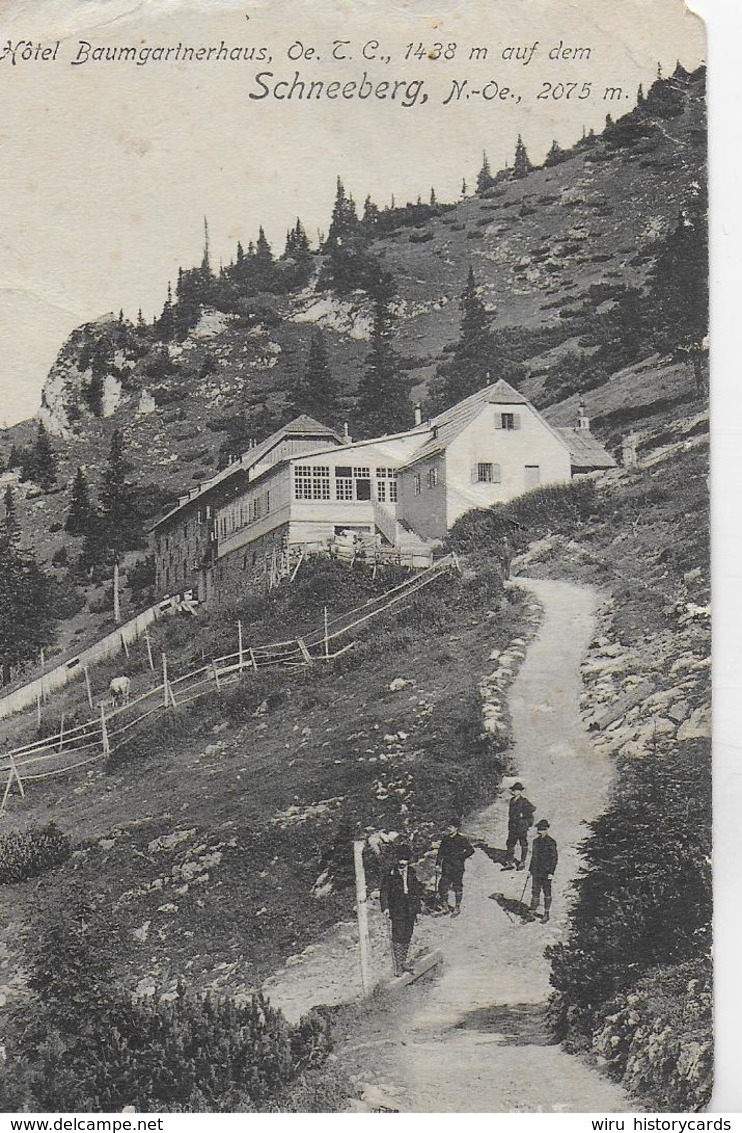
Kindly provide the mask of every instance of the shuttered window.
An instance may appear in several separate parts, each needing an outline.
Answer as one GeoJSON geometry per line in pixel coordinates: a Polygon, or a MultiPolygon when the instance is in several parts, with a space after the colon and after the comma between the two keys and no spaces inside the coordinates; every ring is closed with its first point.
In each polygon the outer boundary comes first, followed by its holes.
{"type": "Polygon", "coordinates": [[[517,430],[521,428],[521,421],[520,414],[512,412],[496,412],[494,422],[495,428],[507,431],[517,430]]]}
{"type": "Polygon", "coordinates": [[[501,465],[489,462],[479,462],[471,467],[470,477],[472,483],[501,483],[501,465]]]}

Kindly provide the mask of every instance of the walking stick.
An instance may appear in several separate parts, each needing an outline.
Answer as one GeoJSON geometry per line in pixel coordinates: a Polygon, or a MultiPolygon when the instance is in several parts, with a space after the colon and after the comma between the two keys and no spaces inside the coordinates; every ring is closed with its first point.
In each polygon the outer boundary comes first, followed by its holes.
{"type": "Polygon", "coordinates": [[[525,893],[528,883],[529,878],[526,876],[520,900],[521,905],[523,902],[525,893]]]}

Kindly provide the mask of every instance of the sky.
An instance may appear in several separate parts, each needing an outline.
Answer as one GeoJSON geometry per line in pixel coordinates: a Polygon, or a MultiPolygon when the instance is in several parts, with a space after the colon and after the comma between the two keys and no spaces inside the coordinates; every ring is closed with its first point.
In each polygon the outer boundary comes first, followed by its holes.
{"type": "Polygon", "coordinates": [[[105,0],[1,0],[0,52],[7,40],[60,45],[53,61],[0,60],[3,114],[0,123],[0,264],[0,425],[34,416],[45,376],[66,336],[76,325],[110,311],[158,313],[178,268],[200,262],[205,215],[210,225],[212,264],[231,260],[238,238],[245,245],[261,223],[279,252],[288,226],[300,215],[311,238],[327,227],[338,173],[360,203],[368,192],[379,204],[426,198],[433,185],[440,200],[457,199],[463,177],[472,185],[485,148],[494,170],[511,160],[519,132],[533,160],[540,160],[554,138],[569,146],[586,127],[601,130],[607,110],[630,109],[638,84],[650,85],[659,65],[669,74],[679,58],[690,70],[704,59],[701,23],[676,0],[589,0],[528,0],[517,7],[501,0],[475,4],[335,0],[331,5],[260,3],[105,0]],[[307,79],[372,81],[425,79],[428,102],[407,106],[388,100],[302,102],[248,97],[264,90],[253,77],[262,71],[290,81],[298,69],[307,79]],[[220,45],[266,47],[272,62],[187,63],[74,62],[83,41],[95,46],[220,45]],[[454,79],[472,89],[511,90],[507,98],[462,97],[443,104],[454,79]],[[432,50],[436,42],[457,44],[453,59],[404,58],[410,43],[432,50]],[[570,99],[537,99],[544,82],[575,82],[570,99]],[[590,58],[550,60],[547,54],[561,42],[564,47],[591,47],[590,58]],[[603,90],[620,84],[626,102],[605,104],[603,90]],[[353,60],[330,60],[335,40],[351,40],[339,50],[353,60]],[[288,50],[295,54],[313,48],[316,58],[291,59],[288,50]],[[469,59],[471,48],[484,46],[489,57],[469,59]],[[577,98],[585,83],[592,83],[588,100],[577,98]],[[522,58],[503,58],[503,52],[518,48],[522,58]]]}

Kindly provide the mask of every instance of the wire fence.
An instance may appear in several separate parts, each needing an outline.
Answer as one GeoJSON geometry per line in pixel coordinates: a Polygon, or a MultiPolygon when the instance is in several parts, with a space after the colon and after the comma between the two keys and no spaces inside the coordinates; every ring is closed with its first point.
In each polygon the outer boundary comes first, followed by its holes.
{"type": "Polygon", "coordinates": [[[280,642],[251,647],[243,645],[241,624],[237,652],[218,657],[190,672],[174,678],[169,677],[166,654],[162,653],[162,679],[153,687],[120,705],[100,703],[98,717],[65,729],[62,722],[58,732],[8,751],[0,757],[0,778],[6,776],[6,784],[0,810],[2,816],[14,785],[25,796],[24,784],[67,773],[108,758],[125,744],[132,731],[154,716],[220,691],[224,686],[239,681],[243,675],[270,667],[280,667],[289,670],[333,659],[354,646],[354,639],[342,644],[343,637],[351,637],[372,619],[404,603],[451,569],[460,569],[454,553],[362,605],[328,619],[326,610],[323,625],[303,636],[280,642]]]}

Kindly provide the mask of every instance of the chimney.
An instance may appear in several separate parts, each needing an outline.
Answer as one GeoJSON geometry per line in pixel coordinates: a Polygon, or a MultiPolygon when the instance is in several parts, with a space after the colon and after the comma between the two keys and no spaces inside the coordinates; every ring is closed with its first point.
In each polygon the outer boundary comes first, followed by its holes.
{"type": "Polygon", "coordinates": [[[581,430],[589,430],[590,426],[590,421],[586,414],[586,410],[584,400],[580,399],[578,411],[578,417],[577,428],[581,430]]]}
{"type": "Polygon", "coordinates": [[[352,439],[349,433],[349,428],[347,420],[343,426],[343,430],[342,437],[343,443],[348,444],[352,443],[352,439]]]}
{"type": "Polygon", "coordinates": [[[415,426],[421,425],[422,421],[421,406],[417,403],[414,408],[414,422],[415,426]]]}

